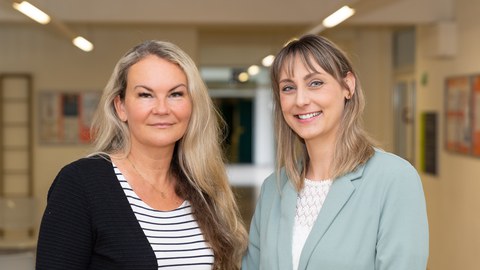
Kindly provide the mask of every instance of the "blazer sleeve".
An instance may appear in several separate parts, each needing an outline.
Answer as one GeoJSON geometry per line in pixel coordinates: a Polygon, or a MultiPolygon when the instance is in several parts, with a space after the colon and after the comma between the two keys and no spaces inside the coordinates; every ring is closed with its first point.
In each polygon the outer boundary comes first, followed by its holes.
{"type": "Polygon", "coordinates": [[[256,270],[260,269],[260,253],[261,249],[260,240],[261,221],[262,211],[261,212],[262,205],[262,201],[264,190],[265,182],[261,188],[259,199],[258,199],[254,213],[250,226],[249,238],[249,242],[246,253],[243,258],[242,263],[241,270],[256,270]]]}
{"type": "Polygon", "coordinates": [[[36,269],[39,270],[83,270],[87,269],[90,263],[93,241],[93,237],[92,228],[90,220],[89,207],[85,194],[79,168],[72,165],[68,165],[62,169],[54,180],[49,190],[47,200],[47,205],[41,223],[38,241],[36,261],[36,269]]]}
{"type": "Polygon", "coordinates": [[[393,179],[386,188],[384,194],[382,194],[384,201],[381,212],[377,243],[376,258],[375,266],[377,270],[425,270],[427,265],[429,242],[429,234],[425,200],[421,181],[415,169],[409,164],[394,173],[393,179]]]}

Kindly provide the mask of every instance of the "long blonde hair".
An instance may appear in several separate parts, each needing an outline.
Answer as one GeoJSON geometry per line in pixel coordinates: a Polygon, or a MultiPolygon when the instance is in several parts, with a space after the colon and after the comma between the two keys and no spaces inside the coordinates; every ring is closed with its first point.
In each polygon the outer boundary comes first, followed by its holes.
{"type": "Polygon", "coordinates": [[[128,70],[134,64],[149,55],[154,55],[178,65],[186,75],[188,83],[188,91],[192,101],[192,112],[189,124],[183,137],[177,142],[171,166],[171,171],[176,174],[179,180],[176,189],[177,193],[190,201],[192,205],[193,213],[206,239],[212,248],[215,256],[214,269],[239,269],[241,259],[247,243],[247,236],[234,196],[230,187],[224,164],[224,158],[221,145],[223,121],[210,98],[206,87],[194,62],[185,52],[175,45],[168,42],[151,40],[142,43],[132,48],[118,61],[103,93],[97,112],[94,117],[91,131],[94,136],[94,153],[118,153],[128,154],[130,150],[130,141],[127,123],[120,120],[115,111],[114,100],[117,95],[124,99],[126,89],[128,70]]]}
{"type": "Polygon", "coordinates": [[[302,188],[309,159],[304,142],[288,125],[283,116],[280,103],[280,95],[279,82],[281,72],[285,70],[292,72],[293,62],[296,56],[300,57],[305,65],[315,71],[314,64],[318,64],[321,68],[334,77],[341,86],[348,89],[344,79],[349,72],[355,76],[356,85],[351,98],[345,101],[345,106],[336,142],[333,158],[333,179],[355,170],[359,165],[364,163],[374,154],[373,141],[363,129],[361,117],[365,106],[365,100],[358,76],[346,54],[339,49],[334,43],[323,37],[315,35],[306,35],[298,39],[293,40],[286,44],[276,56],[271,69],[271,78],[274,101],[274,111],[277,152],[277,174],[284,167],[289,178],[298,190],[302,188]]]}

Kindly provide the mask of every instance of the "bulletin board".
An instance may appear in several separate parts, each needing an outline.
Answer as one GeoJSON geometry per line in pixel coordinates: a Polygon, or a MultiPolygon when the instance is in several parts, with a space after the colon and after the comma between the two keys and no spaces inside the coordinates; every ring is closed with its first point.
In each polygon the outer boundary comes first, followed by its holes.
{"type": "Polygon", "coordinates": [[[38,99],[39,103],[39,139],[40,143],[51,144],[81,144],[90,143],[91,140],[90,127],[93,116],[98,104],[101,94],[100,92],[89,91],[83,92],[47,92],[41,92],[38,99]]]}

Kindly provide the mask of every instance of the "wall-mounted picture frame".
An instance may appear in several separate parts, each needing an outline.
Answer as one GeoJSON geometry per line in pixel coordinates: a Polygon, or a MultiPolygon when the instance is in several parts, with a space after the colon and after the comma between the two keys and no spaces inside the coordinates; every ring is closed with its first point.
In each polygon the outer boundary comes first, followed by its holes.
{"type": "Polygon", "coordinates": [[[72,92],[64,92],[44,91],[39,94],[39,122],[39,142],[43,144],[85,144],[91,141],[90,127],[92,119],[100,98],[101,92],[92,91],[72,92]]]}
{"type": "Polygon", "coordinates": [[[472,145],[471,100],[471,83],[470,76],[456,76],[447,78],[445,82],[445,144],[446,150],[466,154],[470,154],[472,145]]]}
{"type": "Polygon", "coordinates": [[[472,89],[472,99],[471,97],[472,105],[472,154],[476,156],[480,157],[480,74],[473,76],[471,81],[472,89]]]}

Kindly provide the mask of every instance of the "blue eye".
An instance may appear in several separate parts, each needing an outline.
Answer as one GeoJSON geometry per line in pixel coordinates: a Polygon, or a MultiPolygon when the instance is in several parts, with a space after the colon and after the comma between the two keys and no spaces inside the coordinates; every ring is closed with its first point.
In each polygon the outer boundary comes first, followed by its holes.
{"type": "Polygon", "coordinates": [[[312,81],[310,84],[311,86],[316,87],[323,85],[324,83],[323,81],[315,80],[316,81],[312,81]]]}
{"type": "Polygon", "coordinates": [[[282,93],[283,92],[288,92],[294,89],[294,87],[288,85],[281,88],[282,93]]]}

